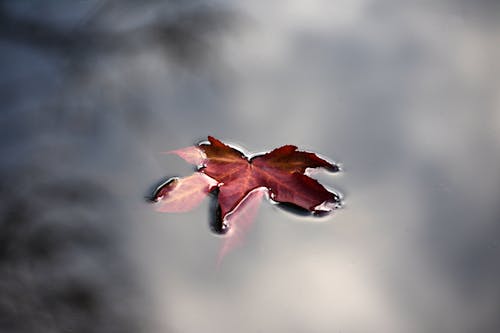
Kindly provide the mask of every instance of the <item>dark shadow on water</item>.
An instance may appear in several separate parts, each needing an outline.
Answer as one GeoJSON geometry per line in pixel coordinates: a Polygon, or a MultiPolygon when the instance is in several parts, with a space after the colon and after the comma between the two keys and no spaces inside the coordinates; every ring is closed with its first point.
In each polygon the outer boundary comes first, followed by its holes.
{"type": "Polygon", "coordinates": [[[230,229],[225,225],[221,215],[221,209],[218,203],[218,198],[219,190],[218,188],[211,192],[209,196],[210,200],[209,211],[209,226],[211,231],[217,235],[222,235],[226,234],[230,229]]]}
{"type": "Polygon", "coordinates": [[[299,206],[295,205],[291,203],[276,203],[275,206],[284,211],[300,217],[309,217],[322,218],[327,216],[331,214],[331,213],[338,208],[336,208],[331,211],[314,211],[312,212],[299,206]]]}
{"type": "Polygon", "coordinates": [[[150,203],[156,203],[160,192],[163,188],[171,183],[175,180],[179,178],[179,177],[174,176],[170,176],[168,177],[164,177],[159,181],[150,186],[146,191],[144,195],[144,199],[150,203]]]}
{"type": "Polygon", "coordinates": [[[320,218],[325,217],[331,214],[335,210],[341,208],[343,204],[342,196],[338,193],[332,192],[334,197],[330,204],[334,205],[330,211],[325,210],[321,210],[311,211],[309,210],[289,202],[277,202],[273,201],[275,206],[288,213],[295,214],[293,215],[304,217],[315,217],[320,218]]]}
{"type": "Polygon", "coordinates": [[[312,214],[310,211],[294,204],[290,203],[276,203],[276,206],[286,212],[291,213],[298,216],[311,216],[312,214]]]}

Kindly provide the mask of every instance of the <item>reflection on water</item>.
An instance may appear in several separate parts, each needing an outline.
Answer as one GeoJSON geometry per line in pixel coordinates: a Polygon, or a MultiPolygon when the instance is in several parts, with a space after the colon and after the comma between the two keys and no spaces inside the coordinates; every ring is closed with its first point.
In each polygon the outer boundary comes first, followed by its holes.
{"type": "Polygon", "coordinates": [[[148,1],[138,6],[135,2],[108,0],[67,5],[63,3],[0,2],[1,115],[0,296],[0,332],[201,332],[253,332],[257,331],[288,332],[440,332],[497,331],[500,304],[498,223],[500,116],[498,61],[499,9],[497,1],[434,1],[430,2],[346,0],[221,2],[197,1],[148,1]],[[193,171],[181,161],[160,152],[190,145],[208,134],[245,145],[251,151],[291,144],[343,161],[343,172],[332,181],[327,174],[314,175],[324,184],[334,184],[348,199],[344,208],[321,220],[297,218],[270,204],[263,204],[243,246],[227,255],[218,271],[214,259],[222,240],[207,231],[206,215],[210,202],[186,214],[156,214],[142,198],[149,185],[166,175],[188,176],[193,171]]]}

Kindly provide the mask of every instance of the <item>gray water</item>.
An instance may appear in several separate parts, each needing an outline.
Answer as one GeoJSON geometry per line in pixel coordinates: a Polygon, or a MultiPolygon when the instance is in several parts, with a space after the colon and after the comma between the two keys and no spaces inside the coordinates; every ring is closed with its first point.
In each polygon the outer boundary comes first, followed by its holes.
{"type": "Polygon", "coordinates": [[[497,205],[500,197],[500,75],[499,67],[500,7],[498,1],[418,1],[371,0],[259,1],[148,1],[27,2],[0,2],[0,154],[0,218],[0,332],[492,332],[498,332],[500,301],[500,212],[497,205]],[[194,169],[178,158],[160,152],[188,146],[210,135],[257,153],[290,143],[342,163],[342,174],[317,174],[321,182],[345,195],[345,207],[322,220],[301,218],[264,203],[243,246],[230,253],[217,270],[216,259],[222,239],[209,231],[209,202],[186,214],[159,214],[143,199],[162,178],[189,175],[194,169]]]}

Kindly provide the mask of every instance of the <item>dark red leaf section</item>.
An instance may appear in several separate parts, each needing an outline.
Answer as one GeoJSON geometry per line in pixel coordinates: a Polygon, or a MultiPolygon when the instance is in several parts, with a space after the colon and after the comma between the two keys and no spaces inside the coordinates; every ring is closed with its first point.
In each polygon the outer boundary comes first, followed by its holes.
{"type": "Polygon", "coordinates": [[[231,147],[212,137],[208,137],[209,143],[198,146],[206,155],[205,165],[198,170],[221,183],[218,200],[221,208],[222,217],[232,211],[241,200],[252,190],[259,187],[264,187],[268,189],[271,197],[274,201],[292,204],[314,213],[317,212],[316,207],[325,202],[338,203],[338,195],[327,190],[315,180],[303,174],[307,168],[314,168],[321,167],[333,171],[338,170],[337,166],[323,159],[312,153],[297,151],[297,147],[288,145],[276,149],[268,153],[248,159],[243,153],[231,147]]]}

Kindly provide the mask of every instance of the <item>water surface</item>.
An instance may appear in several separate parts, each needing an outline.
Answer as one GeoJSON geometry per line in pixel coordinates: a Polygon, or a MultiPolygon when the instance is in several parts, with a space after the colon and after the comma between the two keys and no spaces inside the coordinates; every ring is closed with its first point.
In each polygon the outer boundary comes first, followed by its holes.
{"type": "Polygon", "coordinates": [[[89,1],[74,7],[55,2],[48,5],[2,3],[0,24],[1,100],[2,235],[0,305],[9,332],[34,331],[58,332],[70,327],[79,332],[368,332],[492,332],[499,328],[497,310],[500,306],[499,232],[500,158],[498,3],[493,1],[319,1],[164,2],[150,1],[138,7],[127,1],[89,1]],[[194,170],[178,158],[160,153],[204,140],[210,134],[256,153],[289,143],[342,163],[342,174],[316,174],[322,183],[345,194],[345,206],[324,219],[304,219],[264,203],[243,247],[228,254],[218,271],[215,263],[221,240],[210,231],[210,200],[187,214],[158,214],[143,199],[152,184],[163,178],[188,175],[194,170]]]}

